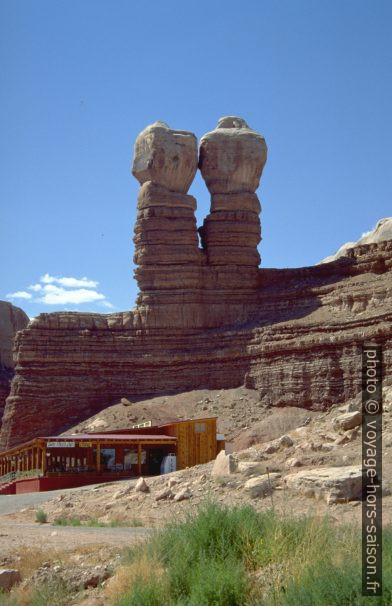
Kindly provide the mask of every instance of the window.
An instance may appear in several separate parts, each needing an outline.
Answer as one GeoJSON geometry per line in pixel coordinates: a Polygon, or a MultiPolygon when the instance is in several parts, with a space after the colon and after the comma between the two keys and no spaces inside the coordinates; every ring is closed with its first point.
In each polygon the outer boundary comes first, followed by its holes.
{"type": "Polygon", "coordinates": [[[206,432],[206,423],[195,423],[194,428],[195,433],[202,433],[206,432]]]}

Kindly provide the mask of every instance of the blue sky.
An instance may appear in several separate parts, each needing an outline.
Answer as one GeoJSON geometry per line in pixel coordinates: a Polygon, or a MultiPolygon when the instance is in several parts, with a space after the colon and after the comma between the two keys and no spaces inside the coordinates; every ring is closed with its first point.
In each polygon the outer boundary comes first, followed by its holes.
{"type": "MultiPolygon", "coordinates": [[[[391,216],[392,64],[392,3],[388,0],[269,0],[217,1],[47,0],[2,0],[0,7],[0,100],[1,300],[13,293],[26,293],[30,297],[9,299],[30,314],[67,309],[107,312],[132,308],[138,288],[133,278],[133,232],[138,184],[130,173],[133,143],[140,130],[159,119],[176,128],[193,131],[199,138],[214,127],[222,115],[239,115],[265,136],[270,153],[258,192],[263,206],[261,255],[263,267],[291,267],[315,264],[348,240],[356,240],[382,217],[391,216]]],[[[198,225],[209,210],[209,194],[199,175],[189,190],[198,200],[198,225]]]]}

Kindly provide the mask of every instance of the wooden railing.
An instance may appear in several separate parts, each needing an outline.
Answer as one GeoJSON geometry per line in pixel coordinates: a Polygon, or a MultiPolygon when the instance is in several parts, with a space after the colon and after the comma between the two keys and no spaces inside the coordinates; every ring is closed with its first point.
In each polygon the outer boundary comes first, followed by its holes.
{"type": "Polygon", "coordinates": [[[43,474],[41,469],[33,469],[35,470],[23,471],[13,471],[6,474],[0,477],[0,485],[8,483],[18,479],[28,478],[33,477],[41,477],[43,474]]]}

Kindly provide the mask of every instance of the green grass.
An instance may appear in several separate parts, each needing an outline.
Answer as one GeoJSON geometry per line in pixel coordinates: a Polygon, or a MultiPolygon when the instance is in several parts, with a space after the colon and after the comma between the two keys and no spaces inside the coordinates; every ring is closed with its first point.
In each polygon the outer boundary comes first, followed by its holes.
{"type": "Polygon", "coordinates": [[[70,602],[70,597],[72,593],[71,589],[65,581],[61,579],[52,579],[52,580],[44,582],[34,588],[29,602],[29,606],[69,606],[70,602]]]}
{"type": "Polygon", "coordinates": [[[358,528],[351,525],[335,527],[326,519],[307,517],[296,519],[279,518],[272,510],[258,513],[251,506],[229,509],[211,502],[201,508],[197,516],[190,517],[183,523],[175,523],[152,537],[145,545],[128,552],[129,567],[143,555],[152,562],[147,573],[134,579],[131,590],[116,602],[116,606],[350,606],[372,605],[383,606],[392,605],[392,528],[387,529],[384,534],[383,572],[384,594],[382,598],[365,598],[361,597],[360,533],[358,528]],[[157,570],[156,562],[160,562],[161,570],[157,570]]]}
{"type": "Polygon", "coordinates": [[[90,518],[86,520],[82,520],[76,517],[59,517],[54,520],[54,525],[63,526],[74,526],[97,527],[143,527],[143,522],[137,518],[133,518],[128,520],[121,520],[115,519],[108,522],[102,522],[95,518],[90,518]]]}
{"type": "Polygon", "coordinates": [[[36,522],[40,523],[41,524],[47,523],[47,515],[42,509],[38,509],[36,512],[36,516],[35,518],[36,522]]]}
{"type": "Polygon", "coordinates": [[[11,592],[2,592],[0,589],[0,606],[19,606],[28,604],[28,606],[69,606],[72,601],[72,591],[69,585],[62,579],[51,579],[51,580],[40,583],[32,589],[32,591],[28,598],[23,600],[22,602],[11,592]]]}
{"type": "Polygon", "coordinates": [[[15,597],[7,591],[0,589],[0,606],[18,606],[18,603],[15,597]]]}

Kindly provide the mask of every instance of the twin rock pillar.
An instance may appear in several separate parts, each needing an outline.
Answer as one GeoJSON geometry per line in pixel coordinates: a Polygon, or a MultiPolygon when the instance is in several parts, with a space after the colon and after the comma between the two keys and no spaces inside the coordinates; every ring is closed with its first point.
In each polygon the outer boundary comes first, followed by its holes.
{"type": "Polygon", "coordinates": [[[248,127],[245,121],[240,118],[227,117],[219,120],[217,128],[203,137],[200,142],[200,153],[199,168],[211,195],[211,209],[200,230],[202,245],[207,252],[208,264],[212,266],[223,265],[258,267],[261,262],[257,247],[261,239],[261,226],[259,216],[261,208],[256,192],[266,160],[267,150],[264,138],[248,127]]]}
{"type": "Polygon", "coordinates": [[[135,143],[132,172],[141,185],[138,196],[138,213],[135,228],[135,274],[140,290],[137,302],[140,323],[149,326],[203,327],[207,321],[221,326],[223,309],[221,304],[214,310],[219,291],[227,289],[226,296],[234,289],[234,297],[241,297],[238,279],[251,274],[255,278],[260,259],[257,249],[261,236],[259,215],[261,208],[256,193],[266,158],[267,149],[263,137],[249,128],[242,118],[227,117],[220,120],[216,129],[201,139],[199,158],[195,134],[171,129],[164,123],[158,121],[141,132],[135,143]],[[198,166],[211,194],[211,210],[199,231],[202,248],[198,247],[198,236],[195,216],[196,200],[187,193],[196,173],[198,166]]]}

